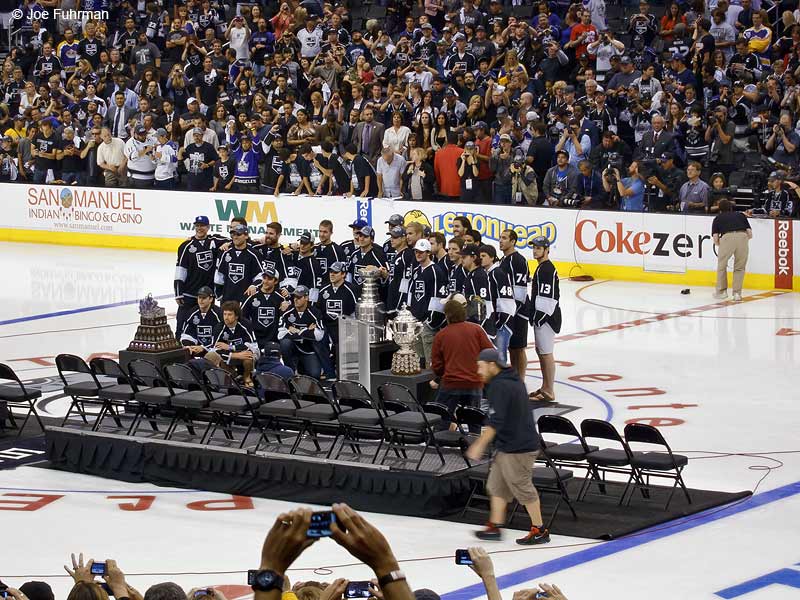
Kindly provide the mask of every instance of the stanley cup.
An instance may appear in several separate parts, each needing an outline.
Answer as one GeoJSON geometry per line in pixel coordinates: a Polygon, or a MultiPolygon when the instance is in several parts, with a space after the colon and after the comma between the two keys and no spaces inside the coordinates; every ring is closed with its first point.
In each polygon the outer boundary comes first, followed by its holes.
{"type": "Polygon", "coordinates": [[[380,297],[378,280],[380,276],[378,270],[368,270],[363,268],[358,272],[363,280],[361,295],[356,306],[356,319],[365,322],[369,325],[369,342],[373,344],[385,340],[385,307],[380,297]]]}

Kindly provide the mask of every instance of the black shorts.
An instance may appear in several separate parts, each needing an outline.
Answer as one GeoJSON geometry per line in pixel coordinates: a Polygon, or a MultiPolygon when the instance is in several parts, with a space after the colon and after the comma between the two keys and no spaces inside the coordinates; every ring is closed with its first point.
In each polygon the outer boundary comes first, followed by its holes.
{"type": "Polygon", "coordinates": [[[510,339],[508,348],[512,350],[526,348],[528,344],[528,334],[529,324],[528,319],[521,315],[517,315],[511,320],[512,334],[510,339]]]}

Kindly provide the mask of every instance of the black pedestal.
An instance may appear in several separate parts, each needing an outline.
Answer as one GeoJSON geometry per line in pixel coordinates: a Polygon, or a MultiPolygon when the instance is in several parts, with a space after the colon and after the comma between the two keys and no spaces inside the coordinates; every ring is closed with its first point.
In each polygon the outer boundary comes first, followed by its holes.
{"type": "Polygon", "coordinates": [[[146,360],[154,364],[160,369],[169,364],[182,363],[188,362],[189,358],[189,352],[184,348],[162,352],[146,352],[123,350],[119,351],[119,363],[125,369],[132,360],[141,359],[146,360]]]}
{"type": "Polygon", "coordinates": [[[415,375],[410,375],[406,376],[393,374],[390,369],[381,371],[373,372],[371,376],[371,393],[376,396],[378,392],[378,387],[385,383],[394,383],[402,385],[410,389],[414,395],[421,404],[428,402],[434,401],[436,396],[436,390],[432,389],[428,382],[436,378],[432,370],[426,369],[415,375]]]}
{"type": "Polygon", "coordinates": [[[370,371],[374,373],[380,371],[391,369],[392,356],[400,348],[394,341],[388,340],[374,344],[370,344],[370,371]]]}

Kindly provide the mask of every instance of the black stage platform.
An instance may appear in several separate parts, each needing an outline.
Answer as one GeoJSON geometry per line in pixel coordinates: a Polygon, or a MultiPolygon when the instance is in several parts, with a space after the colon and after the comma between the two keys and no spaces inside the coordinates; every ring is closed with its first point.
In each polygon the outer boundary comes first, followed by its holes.
{"type": "MultiPolygon", "coordinates": [[[[124,429],[104,428],[104,432],[92,432],[71,420],[69,427],[48,427],[46,433],[46,458],[51,468],[130,482],[146,482],[159,485],[322,505],[345,501],[358,510],[441,519],[466,523],[483,524],[489,515],[480,511],[460,516],[476,479],[484,478],[488,470],[486,462],[469,470],[458,450],[444,450],[446,462],[443,466],[434,452],[429,451],[419,471],[412,471],[422,446],[409,448],[407,460],[390,454],[384,465],[371,465],[371,448],[365,447],[362,457],[343,451],[339,460],[325,460],[325,443],[319,453],[307,439],[301,443],[297,454],[289,455],[287,449],[293,439],[262,446],[258,453],[246,450],[255,446],[258,434],[252,434],[246,441],[244,451],[220,437],[213,445],[200,445],[184,431],[168,442],[143,427],[136,437],[124,436],[124,429]]],[[[666,488],[654,488],[651,501],[635,495],[631,507],[618,507],[616,501],[619,491],[612,482],[607,497],[592,495],[574,505],[578,518],[574,519],[563,503],[551,527],[554,534],[597,539],[611,539],[748,497],[750,492],[729,493],[690,489],[694,501],[689,505],[681,493],[676,494],[667,512],[663,510],[666,488]]],[[[547,520],[553,512],[558,496],[542,493],[542,512],[547,520]]],[[[523,530],[528,524],[522,510],[508,526],[523,530]]],[[[577,477],[568,484],[573,499],[582,480],[577,477]]]]}

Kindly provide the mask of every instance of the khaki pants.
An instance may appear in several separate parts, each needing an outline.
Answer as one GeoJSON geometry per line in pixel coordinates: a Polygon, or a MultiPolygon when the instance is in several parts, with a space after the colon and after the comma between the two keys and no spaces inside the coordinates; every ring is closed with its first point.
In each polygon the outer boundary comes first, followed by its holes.
{"type": "Polygon", "coordinates": [[[736,231],[724,234],[720,239],[718,250],[717,283],[716,288],[717,292],[727,291],[727,265],[732,255],[734,259],[732,293],[741,293],[749,250],[749,239],[745,231],[736,231]]]}
{"type": "Polygon", "coordinates": [[[425,323],[420,334],[416,339],[414,349],[417,353],[424,361],[424,368],[430,368],[432,360],[432,348],[433,342],[436,332],[425,323]]]}
{"type": "Polygon", "coordinates": [[[491,496],[500,497],[508,503],[516,499],[520,504],[527,505],[539,500],[538,493],[532,482],[532,472],[538,452],[537,451],[511,454],[497,451],[493,458],[486,486],[487,490],[491,496]]]}
{"type": "Polygon", "coordinates": [[[123,174],[118,173],[114,171],[105,170],[103,174],[106,187],[125,187],[127,181],[127,177],[123,174]]]}

